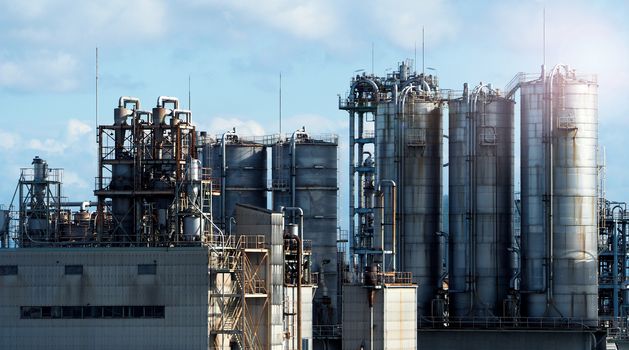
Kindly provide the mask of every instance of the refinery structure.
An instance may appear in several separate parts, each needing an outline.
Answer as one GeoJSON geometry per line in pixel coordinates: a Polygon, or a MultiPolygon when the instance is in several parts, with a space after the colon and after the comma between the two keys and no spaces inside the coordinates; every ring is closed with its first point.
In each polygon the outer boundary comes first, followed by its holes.
{"type": "Polygon", "coordinates": [[[98,127],[98,163],[93,200],[78,201],[63,197],[63,169],[52,168],[38,156],[21,172],[13,201],[0,209],[0,315],[2,348],[27,349],[47,347],[63,349],[105,348],[198,349],[459,349],[509,348],[604,349],[608,340],[623,344],[629,308],[627,204],[606,198],[604,188],[604,158],[598,142],[597,77],[581,75],[564,64],[533,74],[520,73],[503,89],[484,83],[451,90],[440,88],[438,77],[415,71],[408,60],[385,76],[363,74],[352,77],[347,95],[339,98],[339,108],[349,116],[349,164],[338,164],[339,135],[312,135],[305,127],[287,135],[243,136],[234,129],[215,136],[196,128],[192,112],[182,108],[176,97],[160,96],[154,106],[145,109],[137,97],[119,97],[112,122],[98,127]],[[339,167],[349,168],[349,203],[338,202],[339,167]],[[338,206],[349,206],[349,250],[338,226],[338,206]],[[515,187],[515,167],[521,167],[520,189],[515,187]],[[519,165],[513,148],[520,144],[519,165]]]}

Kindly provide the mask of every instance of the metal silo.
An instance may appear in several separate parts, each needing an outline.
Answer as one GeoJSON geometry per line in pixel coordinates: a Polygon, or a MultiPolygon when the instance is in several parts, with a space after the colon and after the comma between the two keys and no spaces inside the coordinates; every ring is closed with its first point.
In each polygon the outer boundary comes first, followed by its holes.
{"type": "Polygon", "coordinates": [[[392,251],[396,258],[385,260],[385,270],[393,267],[398,271],[412,272],[413,281],[418,283],[418,315],[423,316],[431,316],[431,304],[441,286],[441,280],[443,269],[438,235],[441,231],[442,180],[442,112],[441,103],[435,78],[409,74],[408,66],[402,64],[389,100],[379,103],[375,120],[376,183],[380,184],[386,180],[393,180],[397,185],[397,203],[395,245],[393,241],[392,208],[391,198],[384,188],[384,218],[377,218],[378,224],[385,226],[385,250],[392,251]]]}
{"type": "Polygon", "coordinates": [[[304,215],[303,231],[304,239],[312,241],[312,271],[319,274],[319,284],[315,296],[315,324],[337,324],[338,279],[337,264],[337,205],[338,183],[337,163],[338,137],[334,135],[323,137],[312,137],[303,130],[295,132],[287,141],[281,141],[273,147],[272,167],[273,199],[273,209],[278,211],[283,207],[299,207],[303,209],[304,215]]]}
{"type": "MultiPolygon", "coordinates": [[[[126,151],[128,147],[126,141],[130,133],[129,126],[133,121],[133,112],[141,107],[138,98],[122,97],[119,100],[119,106],[114,109],[114,124],[116,127],[114,139],[114,157],[116,161],[111,166],[111,182],[109,186],[111,190],[120,191],[128,191],[133,189],[134,181],[133,155],[126,151]],[[134,108],[133,110],[126,108],[126,104],[133,104],[134,108]],[[127,119],[132,119],[130,124],[127,119]]],[[[135,234],[135,217],[133,200],[128,196],[113,196],[111,208],[113,220],[116,224],[111,237],[113,241],[128,241],[135,234]]]]}
{"type": "Polygon", "coordinates": [[[597,319],[597,164],[597,84],[595,78],[581,78],[566,66],[561,65],[556,67],[548,74],[542,73],[541,79],[521,84],[522,176],[522,276],[523,304],[527,317],[556,317],[586,319],[588,324],[596,325],[597,319]]]}
{"type": "Polygon", "coordinates": [[[513,227],[512,217],[513,213],[514,101],[502,97],[488,85],[478,85],[469,96],[466,83],[463,97],[449,101],[449,208],[450,268],[449,276],[450,314],[456,317],[479,316],[504,316],[503,305],[508,293],[511,274],[510,261],[511,236],[513,227]]]}
{"type": "Polygon", "coordinates": [[[211,167],[213,181],[220,186],[220,196],[215,197],[212,202],[214,222],[224,229],[228,229],[230,225],[229,220],[233,217],[236,204],[247,204],[262,208],[267,208],[267,151],[266,146],[239,136],[236,131],[223,133],[215,143],[211,144],[204,166],[211,167]]]}

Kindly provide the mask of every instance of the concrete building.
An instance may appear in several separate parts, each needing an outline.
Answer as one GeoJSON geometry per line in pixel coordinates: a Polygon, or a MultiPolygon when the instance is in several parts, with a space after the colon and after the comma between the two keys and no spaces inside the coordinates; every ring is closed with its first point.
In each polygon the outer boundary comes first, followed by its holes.
{"type": "Polygon", "coordinates": [[[417,349],[417,286],[410,284],[405,285],[397,284],[382,284],[379,289],[364,286],[352,285],[343,286],[343,349],[404,350],[417,349]],[[373,307],[370,307],[369,294],[373,292],[373,307]]]}

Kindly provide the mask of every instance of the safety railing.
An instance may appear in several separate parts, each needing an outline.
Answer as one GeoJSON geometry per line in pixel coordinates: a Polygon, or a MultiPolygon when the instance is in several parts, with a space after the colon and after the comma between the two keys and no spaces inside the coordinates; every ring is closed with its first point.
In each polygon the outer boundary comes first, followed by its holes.
{"type": "Polygon", "coordinates": [[[629,340],[629,330],[628,326],[629,326],[626,322],[622,322],[620,323],[615,325],[611,327],[607,328],[607,335],[608,339],[615,340],[621,340],[625,341],[629,340]]]}
{"type": "MultiPolygon", "coordinates": [[[[62,182],[63,170],[62,168],[46,168],[46,174],[39,174],[41,175],[45,175],[45,177],[37,180],[44,182],[62,182]]],[[[31,182],[36,181],[35,176],[35,168],[21,168],[21,176],[20,181],[31,182]]]]}
{"type": "Polygon", "coordinates": [[[363,131],[362,135],[361,135],[363,139],[370,139],[375,137],[375,132],[373,130],[369,130],[367,131],[363,131]]]}
{"type": "Polygon", "coordinates": [[[310,275],[310,284],[314,285],[318,285],[319,284],[320,276],[318,272],[312,272],[310,275]]]}
{"type": "Polygon", "coordinates": [[[340,339],[342,335],[342,325],[313,325],[313,338],[318,339],[340,339]]]}
{"type": "Polygon", "coordinates": [[[412,284],[412,272],[381,272],[377,274],[378,282],[380,284],[393,284],[408,285],[412,284]]]}
{"type": "Polygon", "coordinates": [[[238,239],[238,247],[245,249],[261,249],[265,248],[265,235],[241,235],[238,239]]]}
{"type": "Polygon", "coordinates": [[[373,101],[374,100],[360,99],[355,100],[343,99],[339,99],[339,109],[343,110],[350,109],[369,109],[373,108],[373,109],[377,108],[377,102],[373,101]]]}
{"type": "Polygon", "coordinates": [[[535,80],[541,76],[537,73],[530,73],[518,72],[512,79],[504,88],[505,98],[509,98],[513,96],[520,86],[520,84],[530,81],[535,80]]]}
{"type": "Polygon", "coordinates": [[[413,129],[408,131],[407,138],[407,145],[410,147],[418,147],[425,146],[426,144],[426,129],[424,128],[420,128],[418,129],[413,129]]]}
{"type": "Polygon", "coordinates": [[[542,317],[448,317],[430,317],[420,316],[418,319],[418,328],[464,329],[540,329],[573,330],[598,329],[598,319],[576,318],[542,317]]]}
{"type": "Polygon", "coordinates": [[[280,178],[273,178],[275,179],[271,179],[268,185],[272,190],[287,190],[289,187],[288,179],[280,178]]]}
{"type": "Polygon", "coordinates": [[[111,177],[95,177],[94,182],[94,189],[98,191],[99,190],[108,190],[110,186],[112,179],[111,177]]]}

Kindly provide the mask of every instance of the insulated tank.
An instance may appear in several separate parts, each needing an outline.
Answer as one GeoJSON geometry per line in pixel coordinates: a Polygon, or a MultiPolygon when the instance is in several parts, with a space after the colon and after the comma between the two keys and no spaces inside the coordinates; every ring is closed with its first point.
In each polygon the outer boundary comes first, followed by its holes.
{"type": "Polygon", "coordinates": [[[466,84],[463,97],[449,101],[449,255],[450,259],[449,274],[450,315],[457,317],[477,317],[504,316],[503,305],[508,294],[511,275],[510,264],[511,233],[513,229],[514,109],[514,101],[499,96],[496,91],[485,85],[479,85],[469,96],[466,84]]]}
{"type": "MultiPolygon", "coordinates": [[[[303,130],[294,133],[292,137],[275,145],[273,149],[272,165],[273,189],[273,209],[278,211],[283,207],[301,207],[304,213],[303,239],[312,241],[312,271],[319,274],[319,283],[315,296],[315,319],[317,324],[335,324],[339,323],[337,310],[338,296],[337,249],[337,206],[338,184],[337,162],[338,138],[335,134],[328,137],[312,137],[303,130]]],[[[286,216],[291,218],[290,212],[286,216]]],[[[296,217],[294,222],[299,223],[296,217]]]]}
{"type": "MultiPolygon", "coordinates": [[[[431,304],[439,289],[443,266],[442,267],[438,233],[441,229],[442,183],[442,110],[436,86],[425,80],[423,76],[413,76],[398,82],[399,96],[395,91],[391,100],[380,103],[376,112],[375,125],[376,187],[384,180],[392,180],[397,184],[396,243],[393,248],[391,220],[392,210],[390,190],[383,187],[384,197],[385,250],[396,251],[395,265],[397,271],[412,272],[413,282],[418,283],[418,313],[422,316],[431,316],[431,304]]],[[[385,269],[391,271],[393,259],[385,259],[385,269]]],[[[400,69],[400,77],[407,78],[406,70],[404,64],[400,69]]],[[[383,219],[378,218],[376,225],[377,232],[383,219]]],[[[375,246],[380,247],[379,237],[375,246]]]]}
{"type": "MultiPolygon", "coordinates": [[[[125,151],[125,142],[130,131],[127,128],[128,125],[127,118],[132,117],[133,111],[125,107],[123,102],[119,107],[114,109],[114,125],[118,127],[115,131],[115,142],[114,155],[116,162],[111,166],[112,170],[111,182],[109,186],[110,190],[128,191],[133,189],[133,160],[132,155],[125,151]]],[[[133,203],[130,197],[126,196],[115,196],[111,198],[112,204],[112,215],[114,222],[114,227],[112,241],[125,241],[134,236],[134,216],[133,203]]]]}
{"type": "Polygon", "coordinates": [[[220,189],[220,195],[213,198],[212,202],[214,222],[225,230],[229,227],[229,219],[233,217],[236,204],[246,204],[267,209],[267,150],[265,145],[255,142],[246,140],[234,132],[228,132],[217,138],[216,142],[212,144],[203,165],[212,169],[212,180],[220,189]]]}
{"type": "Polygon", "coordinates": [[[596,325],[597,321],[597,151],[598,123],[596,78],[580,78],[566,66],[557,66],[548,74],[542,73],[541,79],[521,84],[521,162],[522,184],[521,196],[522,214],[522,276],[523,308],[527,317],[555,317],[585,319],[587,324],[596,325]]]}

